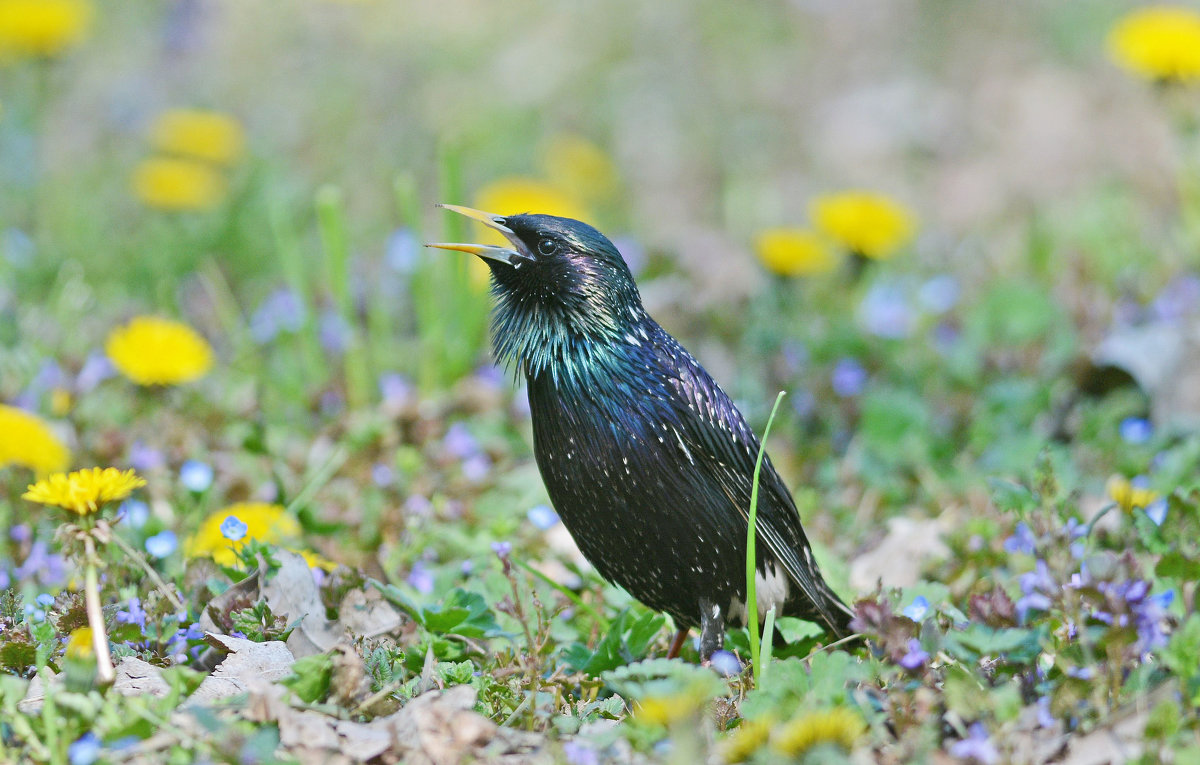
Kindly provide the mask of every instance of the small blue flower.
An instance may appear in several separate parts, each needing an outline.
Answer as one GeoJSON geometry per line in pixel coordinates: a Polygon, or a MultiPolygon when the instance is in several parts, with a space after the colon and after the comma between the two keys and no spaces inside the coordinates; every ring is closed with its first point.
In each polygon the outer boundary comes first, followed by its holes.
{"type": "Polygon", "coordinates": [[[930,658],[929,653],[923,650],[918,639],[914,638],[909,640],[908,645],[908,651],[904,656],[900,658],[898,663],[904,668],[911,671],[924,667],[930,658]]]}
{"type": "Polygon", "coordinates": [[[318,322],[318,336],[321,346],[327,351],[340,354],[347,350],[352,340],[352,328],[338,312],[332,309],[327,309],[320,316],[318,322]]]}
{"type": "Polygon", "coordinates": [[[859,307],[858,314],[859,321],[868,332],[877,336],[889,339],[901,339],[911,335],[915,321],[915,315],[904,292],[899,286],[879,282],[870,288],[859,307]]]}
{"type": "Polygon", "coordinates": [[[127,524],[132,528],[139,529],[143,527],[150,517],[150,509],[147,503],[138,499],[130,498],[121,503],[118,509],[118,515],[123,522],[127,524]]]}
{"type": "Polygon", "coordinates": [[[902,610],[903,615],[916,622],[921,622],[929,610],[929,600],[924,596],[918,596],[914,598],[913,602],[902,610]]]}
{"type": "Polygon", "coordinates": [[[492,467],[492,461],[487,455],[481,452],[470,456],[462,461],[462,475],[471,483],[476,484],[481,482],[486,478],[492,467]]]}
{"type": "Polygon", "coordinates": [[[44,607],[52,606],[54,602],[54,596],[48,593],[41,593],[35,598],[35,602],[44,607]]]}
{"type": "Polygon", "coordinates": [[[1168,510],[1168,500],[1164,497],[1158,497],[1143,509],[1145,513],[1156,526],[1161,526],[1165,520],[1168,510]]]}
{"type": "Polygon", "coordinates": [[[420,248],[417,238],[409,228],[397,228],[390,233],[386,241],[384,260],[389,267],[399,274],[408,275],[414,271],[419,260],[420,248]]]}
{"type": "Polygon", "coordinates": [[[534,526],[540,530],[547,530],[556,525],[559,521],[559,516],[548,505],[540,504],[530,509],[527,513],[527,518],[534,526]]]}
{"type": "Polygon", "coordinates": [[[221,524],[219,528],[222,535],[228,540],[234,542],[239,541],[244,538],[249,527],[235,515],[229,515],[221,524]]]}
{"type": "Polygon", "coordinates": [[[92,765],[100,756],[102,745],[100,740],[95,733],[89,731],[70,744],[68,748],[68,758],[71,765],[92,765]]]}
{"type": "Polygon", "coordinates": [[[1133,444],[1143,444],[1150,440],[1153,434],[1153,426],[1147,419],[1139,417],[1127,417],[1120,422],[1119,429],[1121,438],[1128,443],[1133,444]]]}
{"type": "Polygon", "coordinates": [[[213,484],[214,472],[212,466],[197,460],[188,460],[183,463],[180,470],[180,481],[187,489],[195,493],[200,493],[205,491],[213,484]]]}
{"type": "Polygon", "coordinates": [[[1084,680],[1091,680],[1094,675],[1094,671],[1092,667],[1088,666],[1075,666],[1067,668],[1066,673],[1069,677],[1084,680]]]}
{"type": "Polygon", "coordinates": [[[742,664],[734,654],[725,650],[718,650],[713,653],[710,658],[710,666],[716,671],[723,676],[728,677],[740,675],[743,669],[742,664]]]}
{"type": "Polygon", "coordinates": [[[859,395],[864,390],[868,377],[866,370],[858,361],[848,357],[839,359],[832,372],[831,382],[834,392],[841,397],[853,397],[859,395]]]}
{"type": "Polygon", "coordinates": [[[149,537],[145,541],[144,546],[147,553],[157,559],[162,559],[167,557],[173,553],[178,547],[178,541],[175,533],[170,530],[165,530],[149,537]]]}
{"type": "Polygon", "coordinates": [[[934,314],[943,314],[950,310],[958,303],[961,291],[958,281],[955,277],[949,274],[940,274],[931,278],[922,284],[918,291],[918,299],[924,309],[934,314]]]}

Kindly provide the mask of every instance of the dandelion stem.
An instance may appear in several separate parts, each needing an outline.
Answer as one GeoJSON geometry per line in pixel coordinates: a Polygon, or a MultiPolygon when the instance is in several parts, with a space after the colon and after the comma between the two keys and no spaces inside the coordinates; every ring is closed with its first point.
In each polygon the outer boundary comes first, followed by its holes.
{"type": "Polygon", "coordinates": [[[97,570],[95,540],[89,532],[84,537],[86,559],[85,566],[85,597],[88,620],[92,630],[94,652],[96,657],[98,682],[103,686],[110,685],[116,678],[109,647],[99,595],[99,579],[97,570]]]}
{"type": "Polygon", "coordinates": [[[176,610],[178,613],[185,610],[185,605],[168,587],[165,582],[153,568],[146,561],[142,556],[114,533],[111,538],[122,552],[141,567],[176,610]]]}

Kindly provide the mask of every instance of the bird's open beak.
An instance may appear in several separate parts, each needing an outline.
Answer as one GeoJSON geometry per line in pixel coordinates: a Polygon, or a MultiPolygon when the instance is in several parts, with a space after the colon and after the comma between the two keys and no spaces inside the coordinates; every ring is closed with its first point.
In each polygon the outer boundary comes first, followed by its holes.
{"type": "Polygon", "coordinates": [[[508,264],[516,268],[524,261],[535,259],[512,229],[507,226],[505,217],[458,205],[440,204],[437,206],[463,215],[499,232],[512,243],[513,247],[482,244],[454,243],[428,243],[424,246],[474,254],[482,258],[508,264]]]}

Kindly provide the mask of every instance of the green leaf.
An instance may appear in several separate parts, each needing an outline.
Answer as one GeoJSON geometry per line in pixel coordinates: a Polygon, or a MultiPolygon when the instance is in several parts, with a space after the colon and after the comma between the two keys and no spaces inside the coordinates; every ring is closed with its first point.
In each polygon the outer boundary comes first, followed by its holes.
{"type": "Polygon", "coordinates": [[[469,617],[470,613],[469,609],[462,607],[448,606],[444,604],[435,604],[422,609],[422,623],[425,628],[432,632],[443,634],[452,632],[469,617]]]}
{"type": "Polygon", "coordinates": [[[333,660],[331,654],[315,654],[297,660],[292,666],[292,674],[282,680],[282,684],[294,691],[300,699],[307,703],[313,703],[325,697],[329,690],[332,674],[333,660]]]}
{"type": "Polygon", "coordinates": [[[1191,558],[1176,550],[1164,554],[1155,567],[1155,574],[1159,577],[1169,577],[1187,581],[1193,581],[1200,578],[1200,562],[1191,558]]]}

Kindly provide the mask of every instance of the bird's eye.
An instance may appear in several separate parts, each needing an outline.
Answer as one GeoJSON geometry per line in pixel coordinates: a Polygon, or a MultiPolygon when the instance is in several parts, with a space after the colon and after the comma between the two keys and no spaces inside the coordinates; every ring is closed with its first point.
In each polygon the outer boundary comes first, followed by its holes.
{"type": "Polygon", "coordinates": [[[550,239],[546,238],[539,241],[537,247],[540,254],[547,256],[552,255],[557,248],[556,243],[550,239]]]}

